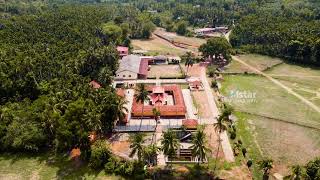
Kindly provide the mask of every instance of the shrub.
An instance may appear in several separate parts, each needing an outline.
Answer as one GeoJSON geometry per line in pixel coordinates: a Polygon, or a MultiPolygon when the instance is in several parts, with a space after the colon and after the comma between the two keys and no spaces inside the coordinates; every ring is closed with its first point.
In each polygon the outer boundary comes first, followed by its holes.
{"type": "Polygon", "coordinates": [[[249,159],[246,164],[247,164],[247,167],[250,168],[252,166],[253,162],[251,159],[249,159]]]}
{"type": "Polygon", "coordinates": [[[320,158],[316,158],[316,159],[311,161],[307,163],[306,168],[306,172],[308,176],[312,179],[315,179],[320,178],[320,172],[319,174],[320,168],[320,158]]]}
{"type": "Polygon", "coordinates": [[[207,72],[207,73],[209,76],[210,77],[214,77],[215,71],[216,70],[210,67],[212,66],[208,67],[207,72]]]}
{"type": "Polygon", "coordinates": [[[211,87],[215,89],[218,88],[218,84],[216,80],[212,80],[211,85],[211,87]]]}
{"type": "Polygon", "coordinates": [[[115,170],[118,166],[119,162],[120,163],[119,159],[118,159],[114,157],[110,157],[108,160],[108,161],[105,165],[105,172],[109,174],[113,174],[115,170]]]}
{"type": "Polygon", "coordinates": [[[236,136],[237,136],[235,131],[230,131],[230,139],[234,140],[235,138],[236,140],[236,136]]]}
{"type": "Polygon", "coordinates": [[[131,161],[121,160],[117,159],[119,158],[111,157],[105,165],[105,172],[109,174],[114,174],[119,175],[125,177],[130,177],[130,179],[144,179],[145,174],[144,169],[144,164],[137,161],[131,161]]]}
{"type": "Polygon", "coordinates": [[[110,150],[109,149],[109,144],[104,140],[97,140],[91,147],[91,153],[89,163],[92,168],[103,168],[106,163],[107,163],[109,158],[110,158],[111,154],[110,150]]]}
{"type": "Polygon", "coordinates": [[[247,149],[246,148],[242,148],[242,153],[244,157],[246,157],[247,149]]]}

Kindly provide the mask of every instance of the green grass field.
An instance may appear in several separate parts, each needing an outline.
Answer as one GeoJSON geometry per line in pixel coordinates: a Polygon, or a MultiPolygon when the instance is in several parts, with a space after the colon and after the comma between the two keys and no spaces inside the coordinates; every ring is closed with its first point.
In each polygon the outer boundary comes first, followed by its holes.
{"type": "MultiPolygon", "coordinates": [[[[274,58],[272,57],[255,54],[246,54],[244,55],[240,55],[239,58],[249,64],[255,67],[261,71],[264,71],[276,65],[278,65],[282,63],[282,60],[278,58],[274,58]]],[[[233,73],[245,73],[243,72],[251,73],[255,73],[248,68],[240,63],[236,61],[232,61],[227,67],[226,71],[224,72],[233,73]]]]}
{"type": "MultiPolygon", "coordinates": [[[[307,161],[312,159],[316,156],[320,156],[319,146],[320,148],[320,140],[316,137],[320,137],[320,131],[291,124],[279,121],[257,116],[239,112],[235,112],[238,119],[237,124],[238,137],[242,140],[245,147],[247,147],[248,153],[248,158],[254,160],[252,161],[257,162],[266,157],[271,157],[275,162],[275,171],[285,175],[287,173],[287,167],[295,164],[303,164],[307,161]]],[[[252,167],[253,176],[257,179],[261,179],[261,172],[256,164],[252,167]]]]}
{"type": "Polygon", "coordinates": [[[46,154],[38,155],[16,154],[0,154],[0,179],[4,179],[8,180],[15,179],[42,179],[40,180],[53,179],[102,179],[115,180],[122,179],[119,177],[106,175],[103,170],[99,172],[90,170],[86,164],[83,164],[79,167],[74,167],[77,165],[64,158],[54,158],[46,154]]]}
{"type": "Polygon", "coordinates": [[[181,70],[179,65],[151,65],[151,68],[149,72],[148,73],[148,78],[155,78],[159,77],[164,78],[178,78],[182,76],[181,70]]]}
{"type": "Polygon", "coordinates": [[[320,69],[307,67],[302,67],[297,65],[287,64],[282,64],[280,65],[275,67],[267,71],[266,72],[266,73],[271,74],[274,78],[279,80],[281,82],[287,86],[291,88],[297,93],[305,97],[309,100],[315,104],[320,107],[320,69]]]}
{"type": "MultiPolygon", "coordinates": [[[[320,118],[320,114],[315,111],[294,96],[289,94],[283,89],[265,78],[257,75],[224,75],[224,79],[221,90],[227,100],[237,111],[236,115],[238,119],[238,133],[245,145],[249,146],[249,154],[256,161],[264,157],[272,157],[275,162],[275,171],[285,174],[289,165],[300,163],[301,164],[317,156],[320,156],[320,118]],[[251,94],[247,99],[241,96],[251,94]]],[[[315,104],[320,106],[320,102],[318,97],[320,93],[320,69],[302,67],[294,65],[283,63],[264,71],[278,80],[315,104]]],[[[259,176],[259,172],[255,169],[252,170],[255,177],[259,176]]],[[[257,63],[251,63],[251,65],[258,67],[257,63]]],[[[255,58],[245,61],[248,63],[255,58]]],[[[261,58],[256,60],[260,62],[261,58]]],[[[239,67],[239,64],[233,67],[239,67]]]]}
{"type": "Polygon", "coordinates": [[[315,127],[320,128],[319,114],[300,101],[299,99],[283,90],[282,88],[275,85],[270,81],[265,78],[260,76],[234,75],[230,76],[224,76],[224,81],[222,85],[222,91],[231,105],[233,105],[237,110],[251,113],[272,118],[299,124],[308,125],[315,127]],[[255,93],[255,97],[246,99],[241,97],[229,98],[232,92],[249,93],[255,93]]]}

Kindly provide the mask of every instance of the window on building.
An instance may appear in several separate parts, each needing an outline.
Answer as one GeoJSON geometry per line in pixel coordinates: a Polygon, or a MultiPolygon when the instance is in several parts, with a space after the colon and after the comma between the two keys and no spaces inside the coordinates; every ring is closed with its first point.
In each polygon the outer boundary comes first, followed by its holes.
{"type": "Polygon", "coordinates": [[[123,77],[126,77],[124,74],[123,77]]]}
{"type": "Polygon", "coordinates": [[[131,75],[128,76],[131,77],[131,75]]]}

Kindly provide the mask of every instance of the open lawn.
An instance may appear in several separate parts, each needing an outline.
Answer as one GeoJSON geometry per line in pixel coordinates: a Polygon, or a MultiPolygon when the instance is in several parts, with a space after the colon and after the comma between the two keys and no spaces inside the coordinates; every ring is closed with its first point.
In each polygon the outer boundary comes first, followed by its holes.
{"type": "MultiPolygon", "coordinates": [[[[282,63],[282,60],[278,58],[274,58],[272,57],[254,54],[246,54],[244,55],[240,55],[239,58],[249,64],[253,66],[261,71],[264,71],[272,67],[281,63],[282,63]]],[[[227,67],[225,72],[232,73],[245,73],[245,72],[249,73],[253,73],[249,68],[236,61],[232,61],[227,67]]]]}
{"type": "Polygon", "coordinates": [[[231,104],[238,113],[236,115],[248,124],[250,124],[246,129],[238,132],[241,137],[245,133],[251,133],[252,139],[247,142],[257,143],[254,154],[261,152],[266,157],[272,157],[276,163],[276,171],[282,173],[286,171],[286,166],[295,163],[303,163],[315,157],[320,155],[320,141],[318,137],[320,136],[320,125],[319,114],[311,109],[295,97],[289,94],[281,88],[275,85],[270,81],[263,77],[254,75],[224,75],[224,81],[222,84],[222,92],[226,98],[225,100],[231,104]]]}
{"type": "Polygon", "coordinates": [[[275,67],[267,71],[266,72],[276,79],[277,79],[284,84],[289,87],[297,93],[303,96],[315,104],[320,107],[320,69],[307,67],[302,67],[297,65],[287,64],[282,64],[280,65],[275,67]]]}
{"type": "Polygon", "coordinates": [[[122,179],[119,177],[106,175],[103,170],[101,171],[94,171],[90,170],[86,164],[77,164],[70,161],[64,157],[56,158],[47,154],[37,155],[15,154],[0,154],[0,180],[5,180],[30,179],[34,180],[41,179],[41,180],[52,179],[102,179],[115,180],[122,179]]]}
{"type": "Polygon", "coordinates": [[[224,75],[224,81],[222,85],[222,91],[225,96],[227,101],[234,106],[237,110],[251,113],[272,118],[299,124],[304,125],[315,127],[320,129],[319,113],[316,112],[311,109],[294,96],[289,94],[281,88],[275,85],[270,81],[260,76],[248,75],[224,75]],[[240,96],[248,96],[247,98],[240,96]]]}
{"type": "Polygon", "coordinates": [[[152,65],[150,71],[148,73],[148,77],[151,78],[161,77],[162,78],[178,78],[182,76],[181,70],[179,65],[152,65]]]}

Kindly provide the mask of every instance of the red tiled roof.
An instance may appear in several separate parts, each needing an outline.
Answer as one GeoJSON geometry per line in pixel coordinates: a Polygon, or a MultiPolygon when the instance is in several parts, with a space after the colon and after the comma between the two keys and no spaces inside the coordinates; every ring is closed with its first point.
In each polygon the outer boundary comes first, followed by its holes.
{"type": "Polygon", "coordinates": [[[152,94],[150,98],[152,102],[152,104],[161,105],[162,105],[163,102],[165,97],[165,94],[161,94],[155,95],[157,94],[152,94]]]}
{"type": "Polygon", "coordinates": [[[152,92],[155,93],[164,93],[164,88],[160,86],[155,86],[154,88],[153,86],[152,92]]]}
{"type": "Polygon", "coordinates": [[[70,154],[70,158],[72,159],[79,158],[81,154],[81,152],[79,148],[75,148],[71,150],[70,154]]]}
{"type": "Polygon", "coordinates": [[[117,89],[116,90],[116,94],[121,97],[125,97],[125,93],[123,89],[119,88],[117,89]]]}
{"type": "Polygon", "coordinates": [[[121,51],[128,52],[128,48],[129,47],[119,46],[117,47],[117,51],[121,51]]]}
{"type": "Polygon", "coordinates": [[[147,75],[148,73],[148,60],[146,59],[141,59],[140,64],[139,70],[139,74],[143,75],[147,75]]]}
{"type": "Polygon", "coordinates": [[[182,120],[182,125],[188,129],[193,129],[197,128],[198,122],[197,120],[193,119],[184,119],[186,120],[182,120]]]}
{"type": "MultiPolygon", "coordinates": [[[[167,105],[157,106],[157,108],[160,112],[161,116],[185,116],[186,110],[185,104],[183,98],[182,92],[179,86],[175,85],[169,85],[167,86],[161,86],[163,87],[165,91],[172,91],[174,99],[175,105],[167,105]]],[[[132,116],[137,117],[142,115],[142,106],[144,106],[140,103],[137,103],[134,98],[132,109],[132,116]]],[[[144,107],[144,116],[149,116],[149,117],[153,116],[152,109],[156,106],[151,105],[147,105],[145,106],[144,107]]],[[[152,90],[154,86],[148,86],[147,88],[148,92],[152,90]]]]}
{"type": "Polygon", "coordinates": [[[93,80],[93,82],[92,80],[89,84],[95,89],[97,89],[101,88],[101,85],[97,82],[93,80]]]}

